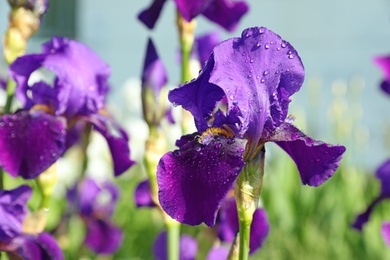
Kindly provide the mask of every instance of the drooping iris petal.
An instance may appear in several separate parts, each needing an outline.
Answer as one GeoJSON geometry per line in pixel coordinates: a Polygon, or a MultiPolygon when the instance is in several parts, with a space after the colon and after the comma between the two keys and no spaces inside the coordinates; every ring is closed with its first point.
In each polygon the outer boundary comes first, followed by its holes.
{"type": "Polygon", "coordinates": [[[209,226],[215,225],[216,214],[222,200],[230,189],[241,170],[244,165],[242,154],[245,147],[246,141],[241,139],[219,138],[217,140],[213,139],[206,145],[199,144],[197,140],[193,140],[185,144],[178,150],[166,153],[161,159],[157,168],[157,179],[159,187],[159,200],[162,207],[167,214],[180,222],[191,225],[197,225],[203,222],[209,226]]]}
{"type": "Polygon", "coordinates": [[[122,231],[111,223],[105,220],[101,219],[91,218],[87,218],[85,222],[87,226],[87,234],[85,240],[86,245],[97,253],[102,254],[109,254],[114,253],[118,249],[122,242],[122,235],[123,237],[122,231]]]}
{"type": "Polygon", "coordinates": [[[143,181],[138,184],[135,190],[134,196],[135,204],[136,202],[136,207],[154,207],[155,205],[151,196],[150,185],[150,183],[148,179],[143,181]]]}
{"type": "Polygon", "coordinates": [[[301,179],[303,184],[313,186],[319,186],[334,174],[339,165],[342,156],[346,149],[343,145],[330,145],[320,141],[315,140],[306,135],[294,126],[286,122],[278,127],[274,132],[272,136],[270,136],[269,141],[273,141],[289,154],[289,155],[294,161],[300,173],[301,179]]]}
{"type": "Polygon", "coordinates": [[[218,31],[213,31],[202,35],[195,38],[195,42],[194,47],[195,51],[201,65],[202,68],[208,59],[214,47],[222,41],[220,35],[218,31]]]}
{"type": "Polygon", "coordinates": [[[43,45],[43,54],[37,54],[25,55],[15,60],[10,66],[10,74],[17,83],[16,94],[24,106],[29,99],[28,94],[29,86],[28,81],[32,72],[41,67],[43,67],[55,73],[56,78],[54,87],[57,93],[58,110],[56,112],[57,115],[65,114],[70,117],[76,114],[80,114],[87,115],[95,113],[104,106],[104,96],[108,90],[108,85],[107,80],[110,74],[110,68],[103,60],[89,48],[83,44],[76,41],[54,36],[52,39],[43,45]]]}
{"type": "Polygon", "coordinates": [[[214,0],[174,0],[176,4],[177,8],[185,20],[190,21],[198,15],[202,13],[214,0]]]}
{"type": "MultiPolygon", "coordinates": [[[[219,236],[222,241],[229,242],[233,242],[235,236],[239,230],[239,225],[237,208],[236,203],[234,197],[225,199],[221,207],[219,218],[218,226],[217,228],[219,236]]],[[[253,254],[256,250],[260,248],[264,242],[269,232],[269,225],[266,213],[264,209],[259,208],[254,212],[250,232],[250,254],[253,254]]]]}
{"type": "MultiPolygon", "coordinates": [[[[191,236],[185,235],[181,235],[179,243],[179,259],[182,260],[195,260],[198,246],[196,239],[192,238],[191,236]]],[[[168,259],[167,254],[167,235],[165,231],[159,234],[156,238],[154,242],[153,249],[154,256],[155,256],[157,260],[166,260],[168,259]]]]}
{"type": "Polygon", "coordinates": [[[381,229],[381,233],[384,240],[387,246],[390,247],[390,222],[384,222],[382,225],[381,229]]]}
{"type": "Polygon", "coordinates": [[[354,223],[353,222],[352,227],[357,228],[355,229],[361,230],[364,224],[368,221],[373,210],[378,203],[385,199],[390,198],[390,160],[386,160],[377,170],[376,173],[376,177],[380,180],[381,184],[381,190],[379,196],[376,198],[370,203],[365,211],[357,216],[354,223]]]}
{"type": "Polygon", "coordinates": [[[138,19],[146,25],[149,29],[153,29],[159,17],[166,0],[153,0],[152,4],[146,9],[141,12],[138,16],[138,19]]]}
{"type": "Polygon", "coordinates": [[[15,189],[11,190],[4,190],[0,191],[0,242],[8,243],[15,237],[22,233],[22,225],[23,221],[26,216],[28,210],[27,207],[27,202],[31,196],[32,190],[28,185],[22,185],[15,189]]]}
{"type": "Polygon", "coordinates": [[[219,0],[215,0],[210,2],[206,9],[201,13],[211,21],[219,25],[228,31],[231,32],[235,30],[240,20],[249,10],[249,6],[243,1],[219,0]]]}
{"type": "Polygon", "coordinates": [[[110,150],[113,162],[114,170],[114,175],[119,176],[136,163],[130,159],[129,139],[126,132],[110,118],[100,115],[93,115],[95,116],[90,116],[87,120],[94,125],[94,129],[98,131],[106,140],[110,150]]]}
{"type": "Polygon", "coordinates": [[[41,233],[37,235],[23,235],[15,239],[11,242],[18,248],[14,253],[20,256],[24,259],[39,260],[46,260],[53,259],[60,260],[64,259],[63,254],[55,239],[51,235],[47,233],[41,233]]]}
{"type": "Polygon", "coordinates": [[[376,57],[374,58],[374,62],[381,68],[384,74],[385,78],[381,84],[381,87],[383,91],[390,95],[390,56],[379,56],[381,57],[376,57]]]}
{"type": "Polygon", "coordinates": [[[256,27],[243,30],[241,38],[234,38],[226,40],[217,46],[214,50],[214,55],[209,59],[214,59],[214,65],[208,81],[220,87],[224,92],[228,101],[228,113],[237,104],[242,114],[242,120],[241,135],[255,143],[257,143],[262,135],[270,132],[284,121],[287,115],[288,106],[290,101],[289,97],[301,88],[304,78],[304,70],[302,62],[295,49],[278,35],[263,27],[256,27]]]}
{"type": "Polygon", "coordinates": [[[195,124],[199,132],[203,132],[209,127],[207,122],[211,117],[211,113],[214,109],[218,101],[221,100],[225,93],[217,86],[208,82],[214,63],[212,59],[210,59],[202,72],[196,80],[186,84],[169,92],[168,99],[175,105],[181,105],[185,109],[189,111],[194,116],[195,124]]]}
{"type": "Polygon", "coordinates": [[[26,179],[31,179],[36,177],[58,160],[65,150],[65,125],[64,121],[60,119],[40,111],[35,111],[31,112],[25,111],[20,111],[11,115],[3,115],[0,119],[0,164],[11,176],[15,177],[20,176],[26,179]]]}

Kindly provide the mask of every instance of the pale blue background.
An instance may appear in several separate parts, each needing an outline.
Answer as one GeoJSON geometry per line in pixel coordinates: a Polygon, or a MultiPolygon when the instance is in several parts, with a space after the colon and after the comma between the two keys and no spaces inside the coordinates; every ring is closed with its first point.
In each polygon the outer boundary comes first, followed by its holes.
{"type": "MultiPolygon", "coordinates": [[[[201,16],[198,20],[197,34],[205,32],[211,29],[219,29],[224,37],[239,36],[243,29],[252,26],[265,26],[276,32],[291,43],[298,50],[306,69],[307,81],[319,77],[324,83],[320,93],[322,97],[319,111],[314,115],[316,124],[325,131],[316,134],[316,138],[324,138],[328,141],[335,141],[326,134],[328,123],[327,112],[331,96],[330,84],[339,79],[347,81],[358,74],[366,81],[361,100],[363,111],[362,125],[369,129],[369,144],[361,148],[355,159],[357,165],[367,165],[372,168],[390,156],[390,150],[384,141],[389,128],[384,127],[390,123],[390,98],[383,95],[377,87],[383,75],[372,63],[372,57],[376,55],[390,53],[390,0],[330,0],[326,1],[312,0],[250,0],[249,3],[251,7],[250,12],[241,22],[238,29],[232,34],[228,35],[216,25],[210,23],[201,16]]],[[[152,36],[169,73],[170,84],[177,84],[180,72],[177,63],[177,35],[175,27],[174,3],[170,2],[166,5],[154,31],[150,31],[136,20],[137,13],[148,5],[150,1],[132,0],[76,0],[76,37],[100,54],[112,67],[111,82],[117,92],[129,78],[139,77],[142,67],[147,37],[152,36]]],[[[307,82],[294,98],[292,109],[302,107],[309,113],[307,82]]],[[[7,1],[0,1],[0,31],[4,32],[6,25],[6,17],[8,10],[7,1]]],[[[29,44],[29,51],[38,51],[43,38],[35,38],[29,44]]],[[[358,112],[350,109],[350,117],[358,112]]]]}

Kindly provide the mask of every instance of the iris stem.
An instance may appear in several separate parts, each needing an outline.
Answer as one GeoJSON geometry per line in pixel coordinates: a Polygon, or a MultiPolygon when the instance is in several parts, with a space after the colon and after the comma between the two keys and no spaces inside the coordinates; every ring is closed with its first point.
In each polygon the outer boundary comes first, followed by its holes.
{"type": "Polygon", "coordinates": [[[239,223],[239,260],[248,260],[250,249],[250,231],[254,213],[257,208],[261,190],[264,171],[264,161],[265,149],[263,148],[248,162],[247,162],[236,181],[234,188],[234,191],[236,199],[239,223]]]}
{"type": "Polygon", "coordinates": [[[7,96],[6,103],[4,109],[4,114],[6,114],[10,113],[12,106],[13,99],[16,85],[15,81],[11,80],[13,79],[8,78],[7,83],[6,90],[7,88],[7,96]]]}
{"type": "Polygon", "coordinates": [[[4,189],[4,171],[0,166],[0,191],[4,189]]]}
{"type": "Polygon", "coordinates": [[[179,254],[180,234],[180,223],[175,220],[171,219],[169,220],[168,221],[166,217],[167,240],[168,254],[168,260],[179,260],[179,254]]]}

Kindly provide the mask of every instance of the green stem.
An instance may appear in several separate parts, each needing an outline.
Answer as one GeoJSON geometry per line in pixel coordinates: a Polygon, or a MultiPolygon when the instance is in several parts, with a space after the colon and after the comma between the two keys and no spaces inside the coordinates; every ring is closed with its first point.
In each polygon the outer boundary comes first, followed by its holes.
{"type": "Polygon", "coordinates": [[[172,219],[166,221],[167,237],[168,256],[167,260],[179,260],[180,255],[179,257],[180,231],[180,223],[172,219]]]}
{"type": "Polygon", "coordinates": [[[4,171],[0,166],[0,191],[4,189],[4,171]]]}
{"type": "Polygon", "coordinates": [[[10,113],[12,105],[13,98],[15,90],[16,84],[13,80],[9,78],[7,81],[7,87],[6,85],[7,91],[7,95],[6,104],[4,109],[4,113],[6,114],[10,113]]]}
{"type": "Polygon", "coordinates": [[[254,212],[257,208],[262,185],[264,170],[264,157],[265,151],[263,147],[249,162],[248,161],[237,179],[234,187],[234,191],[236,199],[239,223],[239,260],[247,260],[249,256],[250,242],[250,230],[254,212]]]}

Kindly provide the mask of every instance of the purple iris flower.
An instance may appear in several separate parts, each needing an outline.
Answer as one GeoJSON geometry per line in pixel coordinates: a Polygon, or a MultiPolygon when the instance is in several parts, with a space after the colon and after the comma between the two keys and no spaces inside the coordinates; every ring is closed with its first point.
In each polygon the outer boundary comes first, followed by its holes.
{"type": "Polygon", "coordinates": [[[382,56],[374,58],[374,62],[381,68],[385,76],[385,79],[382,81],[381,86],[382,90],[386,93],[390,95],[390,55],[388,56],[382,56]]]}
{"type": "Polygon", "coordinates": [[[0,164],[13,176],[21,176],[27,179],[34,178],[58,159],[68,147],[75,143],[80,137],[85,122],[91,123],[97,131],[103,135],[106,139],[112,155],[115,176],[120,175],[135,163],[130,158],[130,151],[128,145],[128,137],[124,130],[103,110],[105,97],[108,91],[108,78],[110,74],[110,68],[103,60],[88,47],[76,41],[58,37],[54,37],[43,45],[43,52],[39,54],[31,54],[20,57],[11,64],[9,70],[10,74],[17,84],[15,96],[21,101],[23,109],[31,111],[18,112],[13,115],[5,115],[0,120],[0,140],[3,144],[0,149],[0,164]],[[50,84],[43,81],[32,83],[31,78],[32,73],[41,68],[45,68],[55,74],[54,82],[50,84]],[[26,147],[22,152],[20,147],[26,147]],[[37,134],[41,132],[46,134],[37,134]]]}
{"type": "MultiPolygon", "coordinates": [[[[185,20],[190,21],[197,16],[201,14],[211,21],[219,25],[228,31],[232,31],[236,28],[238,23],[241,18],[249,9],[249,8],[245,1],[219,0],[174,0],[177,8],[185,20]]],[[[138,17],[149,29],[153,29],[159,17],[166,0],[153,0],[152,4],[146,9],[140,13],[138,17]]]]}
{"type": "Polygon", "coordinates": [[[197,57],[201,65],[202,68],[208,59],[210,54],[216,45],[217,45],[222,41],[220,35],[218,31],[213,31],[199,36],[195,38],[195,42],[194,44],[193,51],[197,57]]]}
{"type": "Polygon", "coordinates": [[[136,188],[134,194],[134,200],[137,208],[138,207],[155,207],[155,203],[153,201],[152,196],[151,198],[150,183],[148,179],[139,183],[136,188]]]}
{"type": "Polygon", "coordinates": [[[390,160],[388,160],[380,166],[377,170],[376,173],[376,177],[380,180],[381,184],[381,190],[379,196],[371,202],[371,204],[367,207],[366,211],[357,216],[356,220],[355,221],[352,226],[357,229],[361,230],[364,224],[368,221],[373,209],[374,209],[377,204],[383,200],[386,199],[390,198],[390,160]]]}
{"type": "Polygon", "coordinates": [[[99,185],[91,178],[86,178],[78,187],[76,186],[68,192],[68,201],[71,202],[71,206],[77,206],[80,215],[86,225],[87,233],[86,231],[85,243],[90,249],[99,254],[109,254],[113,253],[118,249],[122,242],[122,231],[110,221],[114,212],[119,195],[119,190],[112,182],[105,182],[99,185]]]}
{"type": "Polygon", "coordinates": [[[47,260],[52,259],[63,259],[63,255],[61,250],[52,236],[48,233],[30,234],[23,233],[23,222],[28,212],[27,202],[31,195],[32,189],[26,185],[24,185],[12,190],[4,190],[0,191],[0,251],[5,251],[10,254],[15,255],[24,259],[36,260],[45,259],[47,260]]]}
{"type": "MultiPolygon", "coordinates": [[[[181,235],[179,243],[179,259],[182,260],[195,260],[198,247],[198,243],[197,243],[196,239],[195,239],[188,235],[181,235]]],[[[156,237],[153,248],[154,256],[155,256],[157,260],[167,260],[167,236],[166,231],[162,232],[156,237]]]]}
{"type": "Polygon", "coordinates": [[[390,222],[385,222],[382,224],[381,233],[383,238],[387,246],[390,247],[390,222]]]}
{"type": "Polygon", "coordinates": [[[214,225],[218,209],[246,162],[250,161],[263,147],[265,142],[272,141],[276,143],[290,155],[296,164],[303,184],[317,187],[333,175],[345,150],[344,146],[327,144],[320,141],[313,140],[291,124],[291,119],[287,115],[291,95],[299,90],[304,80],[304,68],[296,50],[279,36],[266,28],[253,27],[243,31],[241,38],[228,39],[216,47],[198,78],[170,92],[169,99],[173,104],[181,106],[192,113],[198,132],[183,137],[175,143],[180,148],[161,157],[157,170],[157,176],[159,188],[159,200],[162,207],[171,217],[183,223],[195,225],[205,222],[209,227],[214,225]],[[228,98],[226,111],[217,108],[218,103],[224,97],[228,98]]]}
{"type": "MultiPolygon", "coordinates": [[[[232,243],[236,235],[239,230],[239,223],[236,202],[234,197],[231,197],[224,200],[221,206],[217,223],[217,229],[219,237],[222,241],[232,243]]],[[[259,208],[254,212],[253,219],[251,226],[250,237],[250,254],[252,254],[258,249],[262,246],[269,232],[269,225],[267,215],[264,209],[259,208]]]]}

